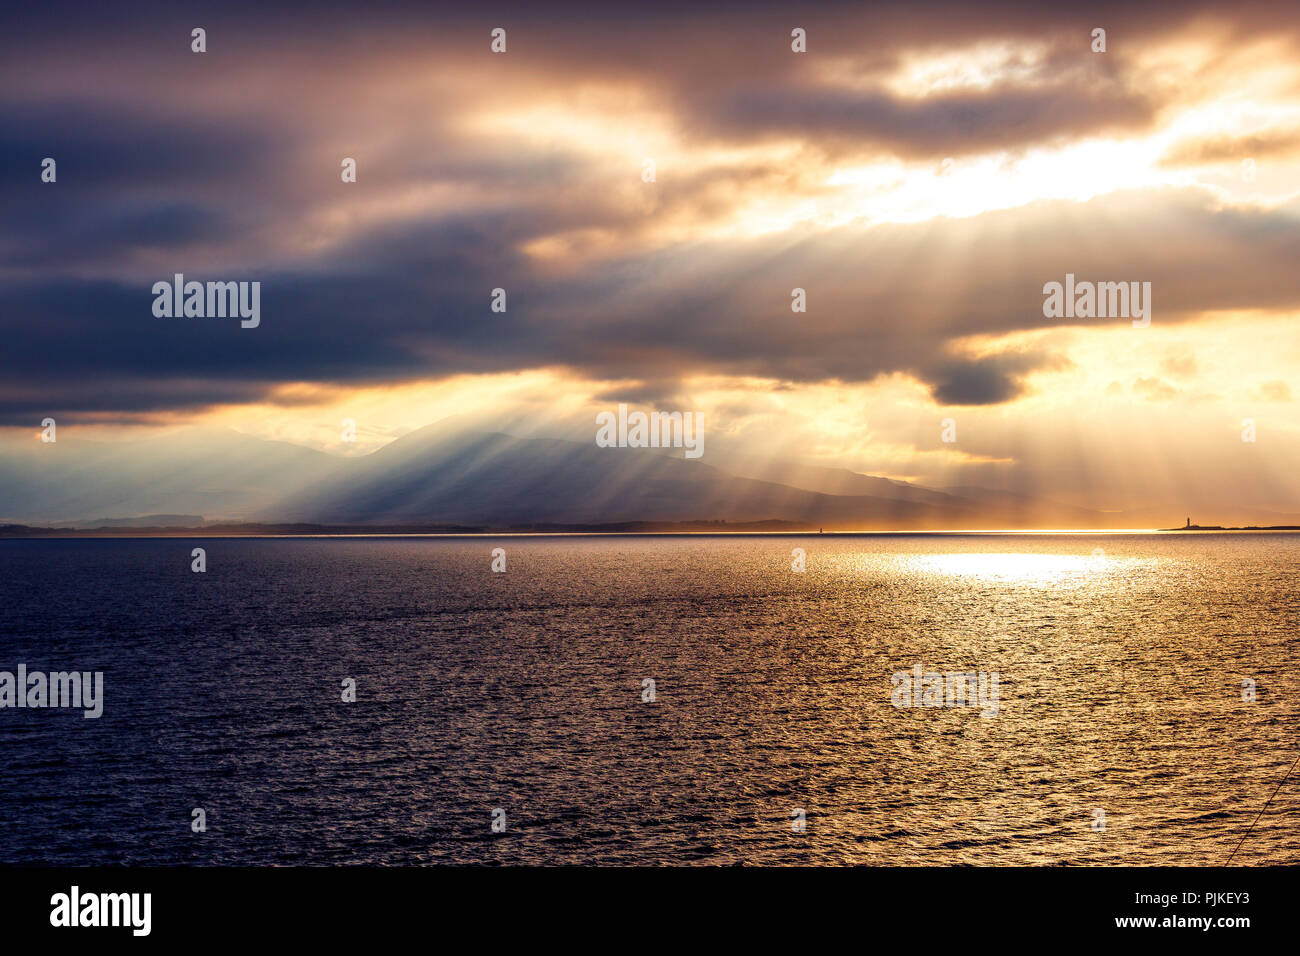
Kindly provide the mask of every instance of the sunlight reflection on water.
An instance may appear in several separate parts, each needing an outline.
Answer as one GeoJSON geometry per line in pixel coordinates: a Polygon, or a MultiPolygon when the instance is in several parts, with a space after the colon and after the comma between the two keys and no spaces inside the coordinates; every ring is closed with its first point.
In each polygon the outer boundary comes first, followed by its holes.
{"type": "Polygon", "coordinates": [[[1080,584],[1093,580],[1096,575],[1122,570],[1151,570],[1159,564],[1156,559],[1112,558],[1102,553],[1079,554],[964,552],[908,557],[904,559],[916,570],[935,574],[1012,581],[1025,584],[1058,585],[1074,582],[1080,584]]]}
{"type": "MultiPolygon", "coordinates": [[[[557,863],[1222,864],[1291,765],[1300,691],[1294,654],[1300,622],[1300,536],[789,536],[208,540],[209,572],[189,572],[189,542],[142,540],[0,541],[0,664],[105,671],[105,714],[95,721],[27,709],[0,712],[0,863],[557,863]],[[915,669],[999,674],[999,707],[990,719],[968,708],[894,706],[891,675],[915,669]],[[197,841],[159,816],[209,799],[223,838],[197,841]],[[492,839],[488,810],[509,807],[510,830],[492,839]],[[339,679],[357,679],[357,703],[339,703],[339,679]],[[508,572],[490,571],[490,550],[508,551],[508,572]],[[807,811],[807,833],[790,832],[791,809],[807,811]],[[644,679],[656,680],[657,700],[642,701],[644,679]],[[806,570],[792,569],[792,550],[806,552],[806,570]],[[1096,810],[1105,811],[1107,830],[1092,830],[1096,810]]],[[[1288,784],[1254,828],[1238,863],[1293,863],[1300,858],[1300,789],[1288,784]]]]}

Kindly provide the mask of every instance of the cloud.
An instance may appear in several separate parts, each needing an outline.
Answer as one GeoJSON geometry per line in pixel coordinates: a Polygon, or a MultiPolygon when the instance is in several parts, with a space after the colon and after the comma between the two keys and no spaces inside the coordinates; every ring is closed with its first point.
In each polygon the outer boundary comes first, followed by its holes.
{"type": "MultiPolygon", "coordinates": [[[[103,408],[109,396],[118,395],[124,411],[167,404],[165,383],[173,382],[175,404],[189,406],[200,396],[232,400],[291,382],[364,383],[560,367],[589,379],[657,383],[703,373],[761,377],[792,382],[864,382],[899,371],[918,376],[944,404],[988,404],[1015,399],[1022,375],[1048,360],[1039,354],[964,358],[961,339],[1047,329],[1058,322],[1042,316],[1042,286],[1071,272],[1081,279],[1152,282],[1153,324],[1185,322],[1207,311],[1300,307],[1300,278],[1291,266],[1300,250],[1295,210],[1224,207],[1199,190],[1117,194],[1085,203],[1048,203],[955,221],[939,236],[925,223],[884,225],[677,247],[553,275],[518,251],[521,242],[546,230],[545,204],[507,214],[386,225],[352,239],[306,269],[253,268],[225,275],[198,271],[178,252],[165,272],[131,283],[63,278],[10,282],[0,289],[0,334],[10,346],[0,357],[0,370],[11,387],[29,390],[22,411],[103,408]],[[262,280],[262,326],[244,331],[235,320],[153,317],[150,285],[177,270],[194,279],[262,280]],[[791,313],[791,288],[806,289],[808,312],[791,313]],[[507,312],[490,311],[491,289],[507,289],[507,312]],[[193,390],[195,382],[229,382],[230,392],[193,390]]],[[[1127,320],[1059,320],[1088,328],[1127,320]]],[[[639,395],[665,394],[661,387],[642,385],[639,395]]]]}
{"type": "Polygon", "coordinates": [[[35,413],[134,415],[265,399],[284,384],[355,385],[556,368],[609,384],[600,398],[670,401],[687,376],[713,374],[799,385],[911,375],[941,404],[1000,405],[1025,394],[1027,374],[1061,360],[1047,353],[965,354],[962,340],[1045,330],[1041,286],[1070,272],[1082,279],[1152,282],[1156,324],[1188,322],[1209,311],[1290,309],[1299,305],[1297,206],[1227,205],[1202,189],[1120,191],[1083,202],[1047,201],[961,219],[877,223],[850,207],[833,229],[778,209],[779,227],[755,234],[766,207],[808,198],[834,208],[848,195],[826,184],[846,154],[928,158],[985,150],[1011,157],[1033,146],[1146,130],[1184,95],[1139,53],[1182,30],[1294,38],[1297,26],[1265,4],[1245,3],[1205,20],[1211,5],[1095,5],[1085,14],[1003,2],[980,7],[836,4],[793,12],[784,4],[618,10],[587,4],[493,8],[510,28],[510,53],[493,58],[482,11],[430,11],[425,4],[379,4],[359,22],[352,6],[326,5],[318,17],[235,2],[218,11],[178,6],[124,33],[116,16],[87,5],[55,3],[12,24],[0,60],[0,332],[5,421],[27,423],[35,413]],[[189,278],[262,281],[263,323],[256,331],[216,319],[155,319],[149,286],[179,271],[189,278]],[[661,146],[662,178],[651,190],[638,180],[640,158],[661,146]],[[1097,21],[1112,31],[1111,53],[1091,55],[1086,38],[1097,21]],[[808,25],[811,53],[789,53],[793,16],[808,25]],[[189,53],[189,29],[201,21],[209,29],[209,54],[189,53]],[[359,182],[339,183],[341,157],[358,158],[359,182]],[[38,181],[43,156],[59,159],[58,184],[38,181]],[[808,312],[790,312],[791,288],[807,290],[808,312]],[[492,288],[507,289],[508,311],[489,311],[492,288]]]}
{"type": "Polygon", "coordinates": [[[1160,368],[1168,375],[1180,378],[1192,378],[1198,373],[1199,365],[1195,357],[1189,354],[1166,355],[1161,361],[1160,368]]]}
{"type": "Polygon", "coordinates": [[[1281,380],[1273,380],[1264,383],[1259,387],[1258,394],[1262,400],[1272,402],[1294,402],[1293,394],[1288,384],[1281,380]]]}
{"type": "Polygon", "coordinates": [[[1300,129],[1289,128],[1268,130],[1245,136],[1220,136],[1182,140],[1174,144],[1160,159],[1161,164],[1172,167],[1191,166],[1293,155],[1300,152],[1300,129]]]}
{"type": "Polygon", "coordinates": [[[1178,396],[1178,391],[1167,383],[1155,378],[1143,377],[1135,381],[1133,387],[1135,392],[1145,400],[1151,402],[1168,401],[1178,396]]]}
{"type": "Polygon", "coordinates": [[[945,405],[991,405],[1011,401],[1023,392],[1024,386],[1020,376],[1038,366],[1047,363],[1047,359],[1016,354],[994,356],[971,360],[945,363],[923,373],[930,381],[932,393],[936,402],[945,405]]]}
{"type": "Polygon", "coordinates": [[[941,92],[920,98],[892,95],[882,90],[852,90],[821,85],[755,84],[727,91],[713,98],[695,96],[691,107],[703,116],[705,127],[716,135],[737,137],[802,137],[825,148],[855,148],[913,158],[937,158],[1006,149],[1019,150],[1038,143],[1149,128],[1156,114],[1156,105],[1147,94],[1106,75],[1072,68],[1063,78],[1058,71],[1049,82],[1041,77],[980,88],[941,92]]]}

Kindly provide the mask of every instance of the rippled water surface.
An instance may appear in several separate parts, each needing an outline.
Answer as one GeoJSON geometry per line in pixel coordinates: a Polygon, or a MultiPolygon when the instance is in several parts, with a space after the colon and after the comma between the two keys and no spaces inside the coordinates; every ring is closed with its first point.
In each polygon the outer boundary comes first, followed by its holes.
{"type": "MultiPolygon", "coordinates": [[[[0,709],[0,863],[137,863],[1104,864],[1223,864],[1297,757],[1298,543],[1292,534],[1126,535],[200,539],[0,541],[0,670],[103,670],[105,714],[95,721],[68,710],[0,709]],[[998,673],[997,716],[966,707],[894,708],[890,674],[922,669],[998,673]],[[206,547],[208,572],[190,572],[190,550],[206,547]],[[491,548],[506,548],[507,572],[490,571],[491,548]],[[208,832],[190,832],[194,807],[206,809],[208,832]],[[357,702],[341,701],[341,680],[357,680],[357,702]],[[806,550],[806,572],[791,571],[793,548],[806,550]],[[505,809],[506,832],[492,832],[493,808],[505,809]],[[806,832],[792,831],[792,812],[806,812],[806,832]],[[644,679],[654,680],[655,702],[642,702],[644,679]],[[1243,700],[1243,680],[1255,681],[1255,701],[1243,700]]],[[[1300,862],[1300,780],[1291,778],[1245,840],[1236,863],[1300,862]]]]}

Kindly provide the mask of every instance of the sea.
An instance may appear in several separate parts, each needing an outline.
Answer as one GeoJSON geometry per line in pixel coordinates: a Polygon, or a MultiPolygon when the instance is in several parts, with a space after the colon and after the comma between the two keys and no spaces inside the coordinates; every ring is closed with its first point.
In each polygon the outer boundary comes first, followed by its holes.
{"type": "Polygon", "coordinates": [[[1300,537],[1292,533],[1082,534],[203,537],[0,540],[0,864],[99,865],[1140,865],[1293,864],[1300,861],[1300,778],[1287,776],[1299,755],[1300,537]],[[100,717],[83,707],[21,706],[3,697],[3,673],[101,673],[100,717]]]}

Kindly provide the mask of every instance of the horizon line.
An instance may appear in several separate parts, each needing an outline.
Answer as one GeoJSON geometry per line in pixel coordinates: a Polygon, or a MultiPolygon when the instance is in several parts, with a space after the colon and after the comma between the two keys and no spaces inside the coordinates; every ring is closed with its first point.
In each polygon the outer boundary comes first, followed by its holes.
{"type": "Polygon", "coordinates": [[[0,534],[0,540],[78,539],[87,538],[159,539],[300,538],[451,538],[554,537],[688,537],[710,536],[791,537],[997,536],[1046,536],[1161,535],[1197,533],[1223,534],[1298,533],[1300,527],[1292,526],[1215,528],[1203,530],[1178,528],[1170,529],[1144,528],[1114,529],[988,529],[809,531],[505,531],[457,532],[373,531],[321,532],[226,532],[204,533],[203,529],[176,529],[170,533],[165,529],[144,530],[119,532],[112,529],[92,529],[41,534],[0,534]]]}

